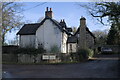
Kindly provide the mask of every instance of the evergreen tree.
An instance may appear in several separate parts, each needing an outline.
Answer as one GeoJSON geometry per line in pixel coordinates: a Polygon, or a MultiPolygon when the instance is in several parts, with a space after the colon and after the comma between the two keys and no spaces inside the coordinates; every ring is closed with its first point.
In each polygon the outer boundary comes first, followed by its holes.
{"type": "Polygon", "coordinates": [[[117,30],[115,25],[113,23],[109,31],[107,39],[107,44],[110,45],[118,45],[119,43],[119,37],[118,30],[117,30]]]}

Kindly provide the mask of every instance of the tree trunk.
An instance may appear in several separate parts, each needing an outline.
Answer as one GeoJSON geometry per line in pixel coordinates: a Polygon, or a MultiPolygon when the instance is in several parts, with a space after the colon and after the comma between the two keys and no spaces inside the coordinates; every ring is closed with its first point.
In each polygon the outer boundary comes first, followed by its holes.
{"type": "Polygon", "coordinates": [[[2,36],[2,45],[4,45],[5,40],[5,36],[3,34],[2,36]]]}

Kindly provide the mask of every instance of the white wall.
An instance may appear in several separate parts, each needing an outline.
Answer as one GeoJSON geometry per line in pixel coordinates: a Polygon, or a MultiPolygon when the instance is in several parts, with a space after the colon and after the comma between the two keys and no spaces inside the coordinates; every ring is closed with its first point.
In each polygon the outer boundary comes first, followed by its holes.
{"type": "Polygon", "coordinates": [[[20,35],[20,47],[35,47],[35,35],[20,35]]]}
{"type": "Polygon", "coordinates": [[[48,20],[46,20],[43,25],[40,26],[36,32],[36,47],[39,47],[37,46],[42,44],[43,47],[48,51],[50,51],[51,47],[55,45],[57,45],[60,50],[61,50],[61,32],[59,28],[54,24],[53,23],[52,21],[48,20]]]}
{"type": "Polygon", "coordinates": [[[66,44],[68,45],[68,53],[75,52],[77,51],[77,43],[70,43],[66,44]],[[70,47],[71,44],[71,48],[70,47]],[[72,48],[72,50],[70,49],[72,48]]]}
{"type": "Polygon", "coordinates": [[[66,45],[67,39],[68,37],[66,33],[65,32],[63,33],[62,34],[61,38],[62,36],[61,40],[62,38],[61,45],[61,51],[62,53],[66,53],[67,51],[67,43],[66,45]]]}

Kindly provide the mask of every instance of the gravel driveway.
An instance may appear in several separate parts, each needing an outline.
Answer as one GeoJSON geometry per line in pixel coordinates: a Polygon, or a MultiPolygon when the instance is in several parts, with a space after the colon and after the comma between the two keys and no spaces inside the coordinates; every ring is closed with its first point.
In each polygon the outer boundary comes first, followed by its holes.
{"type": "Polygon", "coordinates": [[[118,63],[120,63],[120,60],[116,59],[112,59],[112,57],[110,57],[110,59],[107,57],[103,57],[108,59],[102,59],[99,55],[99,59],[97,56],[97,58],[90,61],[86,62],[71,64],[66,64],[50,65],[3,65],[3,78],[118,78],[120,76],[118,72],[119,72],[119,68],[118,63]]]}

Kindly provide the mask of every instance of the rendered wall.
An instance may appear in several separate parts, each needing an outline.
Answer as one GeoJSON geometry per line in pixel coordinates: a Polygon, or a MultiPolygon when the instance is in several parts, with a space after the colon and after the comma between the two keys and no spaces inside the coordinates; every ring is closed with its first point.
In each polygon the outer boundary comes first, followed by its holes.
{"type": "Polygon", "coordinates": [[[55,44],[61,51],[61,42],[62,38],[61,40],[62,36],[61,35],[62,33],[58,27],[51,21],[50,20],[46,20],[43,25],[40,26],[36,32],[36,46],[38,49],[38,46],[43,46],[48,52],[51,50],[51,46],[52,48],[55,44]]]}
{"type": "Polygon", "coordinates": [[[20,42],[20,47],[35,47],[35,35],[20,35],[20,39],[19,44],[20,42]]]}

